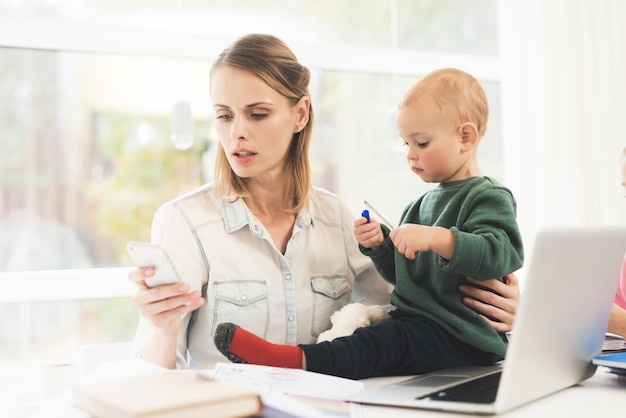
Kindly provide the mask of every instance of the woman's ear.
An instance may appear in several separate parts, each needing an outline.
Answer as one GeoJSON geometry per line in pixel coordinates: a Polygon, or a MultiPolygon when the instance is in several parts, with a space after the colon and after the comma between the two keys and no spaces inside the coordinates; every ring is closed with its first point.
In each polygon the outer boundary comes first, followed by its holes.
{"type": "Polygon", "coordinates": [[[310,98],[306,96],[301,97],[296,105],[296,124],[294,133],[300,132],[307,124],[309,120],[310,98]]]}
{"type": "Polygon", "coordinates": [[[461,146],[463,150],[468,150],[472,149],[478,145],[479,139],[478,129],[477,129],[476,125],[468,121],[459,128],[461,136],[461,146]]]}

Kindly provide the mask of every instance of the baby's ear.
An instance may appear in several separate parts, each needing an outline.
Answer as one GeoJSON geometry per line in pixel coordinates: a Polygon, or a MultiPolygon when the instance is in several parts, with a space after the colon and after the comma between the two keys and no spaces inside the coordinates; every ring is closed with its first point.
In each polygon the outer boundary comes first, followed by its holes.
{"type": "Polygon", "coordinates": [[[478,129],[475,124],[470,122],[466,122],[459,128],[459,132],[461,136],[462,149],[467,150],[474,148],[478,143],[480,138],[479,137],[478,129]]]}

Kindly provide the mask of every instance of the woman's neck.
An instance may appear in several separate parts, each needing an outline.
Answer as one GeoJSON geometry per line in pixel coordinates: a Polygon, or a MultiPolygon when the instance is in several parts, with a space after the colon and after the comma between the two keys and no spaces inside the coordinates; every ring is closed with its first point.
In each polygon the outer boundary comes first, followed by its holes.
{"type": "Polygon", "coordinates": [[[243,199],[245,203],[255,216],[263,215],[268,216],[275,216],[284,213],[281,186],[274,184],[270,185],[266,185],[255,182],[251,182],[248,186],[248,190],[249,196],[243,199]]]}
{"type": "Polygon", "coordinates": [[[282,254],[285,254],[288,243],[291,237],[296,218],[296,214],[288,212],[284,209],[282,202],[282,197],[279,189],[271,190],[253,187],[249,189],[250,196],[243,199],[249,209],[252,213],[265,228],[269,234],[274,244],[282,254]]]}

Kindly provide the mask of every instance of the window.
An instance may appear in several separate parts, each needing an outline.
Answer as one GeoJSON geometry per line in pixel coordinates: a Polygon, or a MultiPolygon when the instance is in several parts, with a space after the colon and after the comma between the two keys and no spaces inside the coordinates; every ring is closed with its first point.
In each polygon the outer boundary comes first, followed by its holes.
{"type": "MultiPolygon", "coordinates": [[[[361,212],[363,199],[369,200],[391,220],[398,218],[403,207],[430,187],[411,174],[404,164],[404,151],[396,135],[392,109],[406,89],[427,71],[444,66],[463,67],[478,77],[488,93],[491,109],[490,125],[480,150],[483,170],[496,178],[502,178],[497,43],[496,2],[488,0],[469,3],[461,0],[429,1],[390,0],[290,2],[240,0],[228,2],[185,1],[172,6],[169,2],[71,1],[0,2],[0,85],[0,122],[4,129],[0,144],[0,285],[15,290],[0,297],[0,369],[21,370],[25,380],[32,377],[32,363],[75,358],[80,344],[131,340],[139,317],[129,299],[133,289],[125,279],[130,261],[123,248],[127,240],[149,240],[151,218],[158,205],[211,179],[215,144],[208,90],[210,59],[236,38],[247,32],[270,32],[284,39],[313,73],[311,93],[317,115],[311,154],[315,183],[344,197],[356,214],[361,212]],[[177,149],[170,139],[170,114],[175,103],[181,101],[191,104],[194,140],[189,149],[177,149]]],[[[11,390],[24,390],[18,383],[11,390]]]]}

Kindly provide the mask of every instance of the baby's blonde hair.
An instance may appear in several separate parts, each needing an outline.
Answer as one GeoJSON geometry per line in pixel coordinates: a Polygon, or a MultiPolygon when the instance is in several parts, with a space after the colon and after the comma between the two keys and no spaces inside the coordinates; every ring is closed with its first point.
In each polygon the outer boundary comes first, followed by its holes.
{"type": "Polygon", "coordinates": [[[480,139],[484,135],[487,125],[489,110],[486,95],[482,87],[474,77],[463,71],[453,68],[445,68],[431,72],[410,88],[401,101],[398,107],[402,108],[413,104],[426,95],[430,97],[438,107],[443,118],[450,121],[458,128],[463,124],[469,122],[476,125],[480,139]]]}

